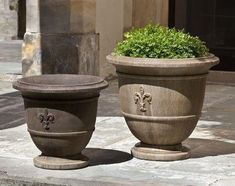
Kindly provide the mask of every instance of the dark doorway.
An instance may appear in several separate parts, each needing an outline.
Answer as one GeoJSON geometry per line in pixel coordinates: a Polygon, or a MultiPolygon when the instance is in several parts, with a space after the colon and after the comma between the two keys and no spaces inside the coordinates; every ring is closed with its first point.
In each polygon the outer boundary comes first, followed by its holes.
{"type": "Polygon", "coordinates": [[[235,71],[235,13],[234,9],[235,5],[235,1],[233,0],[175,0],[170,0],[170,6],[169,21],[170,25],[180,29],[184,28],[188,32],[194,35],[198,36],[205,41],[211,52],[218,56],[221,60],[221,62],[218,66],[214,67],[214,70],[235,71]]]}
{"type": "Polygon", "coordinates": [[[18,3],[18,37],[19,39],[23,39],[24,35],[26,31],[26,0],[19,0],[18,3]]]}

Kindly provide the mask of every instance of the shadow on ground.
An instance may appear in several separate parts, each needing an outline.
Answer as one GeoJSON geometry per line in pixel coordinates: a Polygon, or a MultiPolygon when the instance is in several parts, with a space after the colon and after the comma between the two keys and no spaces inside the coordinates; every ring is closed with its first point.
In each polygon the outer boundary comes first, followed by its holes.
{"type": "Polygon", "coordinates": [[[122,116],[120,108],[119,92],[118,87],[118,82],[114,80],[109,82],[109,86],[108,88],[103,90],[100,95],[98,107],[98,111],[97,116],[104,117],[111,117],[122,116]]]}
{"type": "Polygon", "coordinates": [[[1,95],[0,96],[0,130],[10,128],[16,127],[21,125],[25,123],[24,110],[23,100],[19,92],[11,92],[13,93],[9,93],[1,95]]]}
{"type": "Polygon", "coordinates": [[[83,154],[89,158],[89,165],[92,166],[103,165],[112,164],[116,164],[128,161],[132,159],[133,158],[131,154],[122,151],[107,149],[89,148],[87,148],[83,150],[83,154]]]}
{"type": "Polygon", "coordinates": [[[204,139],[190,138],[186,140],[184,144],[187,146],[189,146],[191,150],[191,158],[200,158],[212,156],[226,155],[235,153],[235,144],[222,141],[206,139],[204,139]]]}

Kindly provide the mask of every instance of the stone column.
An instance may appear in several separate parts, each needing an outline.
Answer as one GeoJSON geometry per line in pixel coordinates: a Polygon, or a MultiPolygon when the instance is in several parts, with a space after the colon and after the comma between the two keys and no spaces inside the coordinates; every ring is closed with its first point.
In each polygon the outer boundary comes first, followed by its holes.
{"type": "Polygon", "coordinates": [[[57,74],[61,73],[80,74],[88,74],[97,75],[99,66],[98,62],[99,46],[98,48],[99,36],[95,31],[96,25],[96,1],[94,0],[27,0],[27,30],[24,38],[22,63],[23,67],[23,75],[27,76],[45,74],[57,74]]]}

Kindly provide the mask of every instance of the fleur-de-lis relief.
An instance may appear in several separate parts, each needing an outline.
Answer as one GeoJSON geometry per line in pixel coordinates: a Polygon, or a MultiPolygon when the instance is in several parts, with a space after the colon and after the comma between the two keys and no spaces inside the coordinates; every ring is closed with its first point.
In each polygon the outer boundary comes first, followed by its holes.
{"type": "Polygon", "coordinates": [[[140,88],[140,92],[135,92],[135,94],[134,98],[135,104],[139,105],[140,108],[138,109],[142,112],[146,112],[147,111],[146,107],[146,103],[147,103],[151,104],[152,102],[152,97],[150,93],[145,93],[145,91],[142,85],[140,88]]]}
{"type": "Polygon", "coordinates": [[[50,128],[50,124],[54,123],[55,117],[54,115],[48,112],[48,109],[46,109],[45,108],[44,113],[40,113],[38,116],[39,119],[41,124],[42,124],[45,130],[49,130],[50,128]]]}

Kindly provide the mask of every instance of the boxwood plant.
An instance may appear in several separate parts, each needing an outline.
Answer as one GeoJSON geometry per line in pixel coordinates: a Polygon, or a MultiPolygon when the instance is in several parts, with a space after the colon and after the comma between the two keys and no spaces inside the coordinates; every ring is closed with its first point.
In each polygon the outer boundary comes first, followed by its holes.
{"type": "Polygon", "coordinates": [[[199,39],[198,37],[194,37],[186,33],[182,30],[178,30],[174,28],[172,29],[158,25],[149,24],[143,28],[133,30],[124,34],[124,40],[118,43],[117,47],[115,49],[115,53],[119,55],[125,56],[145,58],[190,58],[206,56],[209,51],[204,42],[199,39]]]}

